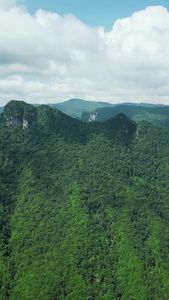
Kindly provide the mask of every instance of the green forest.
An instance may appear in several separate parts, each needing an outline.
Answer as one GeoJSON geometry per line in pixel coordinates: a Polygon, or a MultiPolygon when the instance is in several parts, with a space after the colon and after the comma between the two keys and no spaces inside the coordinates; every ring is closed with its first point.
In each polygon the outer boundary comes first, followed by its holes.
{"type": "Polygon", "coordinates": [[[36,107],[21,101],[10,101],[5,107],[4,111],[0,116],[0,300],[103,300],[152,300],[169,299],[169,129],[154,125],[146,121],[135,122],[122,113],[102,123],[84,123],[65,114],[57,109],[44,105],[36,107]]]}
{"type": "Polygon", "coordinates": [[[115,116],[120,113],[124,113],[126,115],[131,119],[138,123],[140,121],[145,120],[150,122],[155,125],[162,126],[169,128],[169,106],[163,106],[155,105],[149,106],[145,104],[140,105],[135,103],[136,104],[130,105],[125,103],[120,105],[116,105],[112,107],[99,107],[93,111],[89,110],[84,110],[81,115],[81,120],[85,122],[89,122],[93,121],[93,115],[94,117],[94,121],[101,122],[103,122],[115,116]]]}

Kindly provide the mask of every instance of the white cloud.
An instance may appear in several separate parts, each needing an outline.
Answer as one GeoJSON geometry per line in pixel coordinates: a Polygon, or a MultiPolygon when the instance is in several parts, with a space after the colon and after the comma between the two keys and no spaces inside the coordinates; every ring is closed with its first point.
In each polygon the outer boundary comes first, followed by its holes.
{"type": "Polygon", "coordinates": [[[16,6],[18,2],[18,0],[0,0],[0,9],[3,10],[7,10],[16,6]]]}
{"type": "Polygon", "coordinates": [[[0,1],[0,106],[12,99],[22,99],[31,103],[60,102],[75,97],[94,100],[108,101],[114,103],[127,101],[161,103],[168,104],[169,86],[169,14],[166,8],[161,6],[147,7],[144,11],[135,12],[131,17],[117,20],[109,33],[102,28],[92,28],[83,23],[72,15],[59,16],[59,14],[38,10],[35,15],[31,15],[16,5],[16,1],[0,1]]]}

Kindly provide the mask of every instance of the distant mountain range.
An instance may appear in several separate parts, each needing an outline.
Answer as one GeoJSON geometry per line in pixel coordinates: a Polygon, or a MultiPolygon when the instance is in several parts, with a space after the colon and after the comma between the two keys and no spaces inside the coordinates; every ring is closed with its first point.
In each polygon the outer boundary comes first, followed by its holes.
{"type": "MultiPolygon", "coordinates": [[[[88,101],[81,99],[71,99],[61,103],[50,104],[52,103],[46,104],[51,107],[59,109],[59,110],[68,115],[75,118],[80,119],[84,122],[102,122],[107,120],[115,116],[120,113],[123,113],[133,120],[137,122],[141,120],[146,120],[156,125],[164,126],[169,128],[169,107],[161,104],[157,105],[146,103],[132,103],[128,102],[120,104],[112,104],[105,102],[88,101]]],[[[2,113],[4,109],[3,107],[0,107],[0,113],[2,113]]],[[[34,106],[39,106],[39,104],[35,104],[34,106]]]]}
{"type": "Polygon", "coordinates": [[[100,107],[111,107],[115,105],[105,102],[100,102],[90,101],[79,99],[71,99],[69,100],[61,103],[51,104],[47,104],[51,107],[57,108],[66,114],[71,116],[75,118],[81,118],[81,113],[82,115],[83,111],[92,111],[100,107]]]}
{"type": "MultiPolygon", "coordinates": [[[[81,118],[81,115],[83,111],[92,111],[100,107],[110,107],[115,105],[105,102],[100,102],[90,101],[79,99],[71,99],[64,102],[58,103],[52,104],[54,103],[47,103],[48,106],[58,109],[66,114],[75,118],[81,118]]],[[[4,107],[0,107],[0,113],[2,113],[4,109],[4,107]]],[[[34,106],[39,106],[39,104],[35,104],[34,106]]]]}
{"type": "Polygon", "coordinates": [[[163,105],[157,105],[146,103],[134,103],[128,102],[120,104],[112,104],[107,102],[103,102],[89,101],[81,99],[71,99],[69,100],[61,103],[51,104],[46,104],[52,107],[56,108],[60,110],[66,114],[71,116],[75,118],[82,118],[83,111],[92,112],[97,109],[106,108],[107,108],[108,111],[111,106],[112,110],[114,107],[119,107],[119,111],[122,112],[124,112],[122,110],[124,105],[128,107],[128,106],[141,107],[145,107],[145,108],[149,107],[153,108],[154,107],[166,107],[163,105]]]}
{"type": "Polygon", "coordinates": [[[162,107],[156,106],[141,106],[131,105],[133,106],[125,105],[118,105],[116,106],[107,108],[107,107],[97,109],[92,112],[83,112],[81,118],[82,121],[87,122],[103,122],[115,116],[120,113],[124,113],[125,114],[131,119],[137,122],[137,123],[142,120],[145,120],[150,122],[155,125],[164,126],[169,128],[169,106],[160,106],[162,107]]]}

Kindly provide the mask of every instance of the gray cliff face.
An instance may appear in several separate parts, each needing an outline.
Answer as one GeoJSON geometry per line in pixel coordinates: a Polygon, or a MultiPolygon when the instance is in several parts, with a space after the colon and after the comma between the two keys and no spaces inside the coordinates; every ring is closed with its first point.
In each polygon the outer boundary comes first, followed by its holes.
{"type": "Polygon", "coordinates": [[[60,122],[64,122],[64,119],[68,117],[66,116],[58,110],[54,108],[52,108],[46,105],[41,105],[37,107],[34,107],[33,105],[25,103],[24,101],[15,100],[11,100],[5,107],[3,112],[2,117],[5,122],[7,126],[15,127],[19,127],[25,129],[33,127],[43,126],[44,127],[54,129],[52,128],[59,126],[60,128],[60,122]]]}
{"type": "Polygon", "coordinates": [[[29,127],[29,125],[28,121],[24,119],[22,120],[19,119],[19,118],[12,116],[9,117],[5,116],[6,120],[6,125],[9,126],[16,127],[20,127],[24,129],[29,127]]]}
{"type": "Polygon", "coordinates": [[[23,120],[23,129],[30,127],[29,126],[28,120],[24,119],[23,120]]]}
{"type": "Polygon", "coordinates": [[[98,115],[97,111],[95,114],[90,114],[88,122],[94,122],[98,121],[97,117],[98,115]]]}
{"type": "Polygon", "coordinates": [[[32,126],[34,122],[35,120],[36,122],[36,110],[33,106],[22,101],[11,100],[5,107],[4,112],[3,114],[6,121],[6,124],[7,126],[18,127],[25,129],[32,126]]]}

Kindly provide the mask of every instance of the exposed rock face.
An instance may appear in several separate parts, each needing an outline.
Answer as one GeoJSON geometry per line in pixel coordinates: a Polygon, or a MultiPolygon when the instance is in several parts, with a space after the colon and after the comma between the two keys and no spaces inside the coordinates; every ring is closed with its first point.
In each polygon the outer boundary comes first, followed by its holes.
{"type": "Polygon", "coordinates": [[[31,127],[36,120],[36,110],[33,106],[22,101],[18,101],[12,100],[5,106],[4,112],[4,116],[6,120],[6,124],[7,126],[20,127],[24,129],[31,127]]]}
{"type": "Polygon", "coordinates": [[[5,115],[6,121],[7,126],[20,127],[24,126],[23,125],[23,122],[16,117],[12,116],[8,117],[5,115]]]}
{"type": "Polygon", "coordinates": [[[7,126],[18,127],[22,127],[24,129],[29,127],[29,125],[28,120],[22,119],[24,120],[20,120],[19,118],[12,116],[9,117],[5,116],[6,120],[6,124],[7,126]]]}
{"type": "Polygon", "coordinates": [[[30,127],[29,126],[28,120],[23,119],[23,129],[30,127]]]}
{"type": "Polygon", "coordinates": [[[96,111],[96,114],[90,114],[89,118],[89,122],[93,122],[97,121],[97,117],[98,113],[96,111]]]}
{"type": "Polygon", "coordinates": [[[37,107],[34,106],[30,104],[28,104],[23,101],[15,100],[11,100],[5,107],[2,116],[7,126],[18,127],[25,129],[33,127],[44,126],[42,127],[51,128],[51,129],[60,126],[61,122],[65,123],[64,119],[69,117],[54,108],[52,108],[46,105],[41,105],[37,107]]]}

